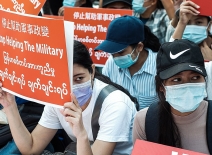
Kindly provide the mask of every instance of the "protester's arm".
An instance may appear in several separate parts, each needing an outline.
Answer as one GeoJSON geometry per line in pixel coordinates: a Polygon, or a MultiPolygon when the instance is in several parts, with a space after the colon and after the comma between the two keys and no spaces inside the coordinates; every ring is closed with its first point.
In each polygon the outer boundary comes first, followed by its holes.
{"type": "Polygon", "coordinates": [[[14,95],[11,94],[4,91],[2,91],[2,84],[0,81],[0,102],[3,106],[8,120],[11,132],[14,140],[21,153],[25,155],[32,154],[39,154],[43,151],[50,141],[56,132],[56,130],[53,130],[45,128],[39,125],[37,126],[31,134],[29,132],[23,123],[16,105],[15,99],[14,95]]]}
{"type": "Polygon", "coordinates": [[[166,10],[167,14],[168,15],[170,20],[173,18],[175,13],[174,8],[173,1],[171,0],[161,0],[161,1],[163,5],[165,10],[166,10]]]}
{"type": "Polygon", "coordinates": [[[181,39],[185,28],[187,24],[193,15],[198,15],[199,13],[200,12],[196,10],[200,7],[191,1],[188,1],[184,0],[180,7],[180,13],[179,17],[180,15],[179,21],[175,30],[172,37],[174,38],[172,39],[181,39]]]}
{"type": "Polygon", "coordinates": [[[102,8],[103,0],[99,0],[99,8],[102,8]]]}

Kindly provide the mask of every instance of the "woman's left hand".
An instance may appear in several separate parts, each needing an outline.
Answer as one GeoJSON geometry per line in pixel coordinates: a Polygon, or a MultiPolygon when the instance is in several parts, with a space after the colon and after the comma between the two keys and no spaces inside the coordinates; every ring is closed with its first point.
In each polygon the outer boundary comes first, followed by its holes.
{"type": "Polygon", "coordinates": [[[64,104],[64,109],[61,110],[61,113],[64,115],[65,119],[70,125],[72,129],[73,133],[76,137],[77,139],[80,136],[85,136],[83,135],[87,134],[83,124],[82,117],[82,110],[78,103],[78,101],[77,101],[75,96],[72,93],[72,96],[73,102],[68,102],[64,104]]]}
{"type": "Polygon", "coordinates": [[[205,41],[204,40],[201,46],[201,51],[203,55],[204,60],[211,61],[212,61],[212,50],[210,49],[205,41]]]}

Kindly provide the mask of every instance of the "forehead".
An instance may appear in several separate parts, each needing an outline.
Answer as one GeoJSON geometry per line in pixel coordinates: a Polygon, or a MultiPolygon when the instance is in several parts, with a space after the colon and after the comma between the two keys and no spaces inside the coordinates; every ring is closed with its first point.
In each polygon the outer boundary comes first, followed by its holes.
{"type": "Polygon", "coordinates": [[[197,16],[192,16],[191,20],[195,21],[193,20],[199,20],[208,21],[208,17],[199,15],[197,16]]]}
{"type": "Polygon", "coordinates": [[[73,67],[73,74],[76,75],[74,74],[84,73],[88,72],[88,70],[82,66],[78,64],[74,64],[73,67]]]}

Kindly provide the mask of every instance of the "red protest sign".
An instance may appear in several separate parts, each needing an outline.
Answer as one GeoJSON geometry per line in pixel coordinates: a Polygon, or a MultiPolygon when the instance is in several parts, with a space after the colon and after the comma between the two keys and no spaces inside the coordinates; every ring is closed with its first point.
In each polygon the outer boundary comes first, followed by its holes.
{"type": "Polygon", "coordinates": [[[104,9],[83,8],[79,8],[73,7],[75,8],[66,7],[64,11],[64,19],[69,21],[73,21],[75,25],[74,38],[74,39],[79,41],[85,44],[88,48],[93,61],[97,66],[103,66],[105,63],[110,54],[106,53],[107,52],[94,51],[94,48],[104,41],[106,38],[107,29],[110,22],[114,19],[121,16],[126,15],[131,15],[133,14],[132,10],[104,9]]]}
{"type": "Polygon", "coordinates": [[[142,140],[136,140],[132,153],[132,155],[206,155],[206,154],[190,151],[173,147],[168,146],[154,143],[142,140]]]}
{"type": "Polygon", "coordinates": [[[0,47],[2,55],[0,58],[0,79],[3,83],[3,90],[4,90],[22,98],[44,104],[52,104],[56,106],[61,106],[66,102],[71,101],[70,93],[71,93],[72,72],[73,52],[73,31],[74,27],[73,23],[58,19],[42,18],[37,16],[21,15],[14,12],[14,13],[4,11],[0,11],[0,18],[1,22],[0,27],[0,47]]]}
{"type": "Polygon", "coordinates": [[[46,0],[1,0],[0,5],[0,10],[14,11],[20,13],[24,13],[38,15],[39,12],[43,6],[46,0]]]}
{"type": "Polygon", "coordinates": [[[200,6],[200,7],[198,11],[200,12],[200,15],[211,16],[212,16],[212,11],[210,6],[212,6],[212,0],[191,0],[196,4],[200,6]]]}

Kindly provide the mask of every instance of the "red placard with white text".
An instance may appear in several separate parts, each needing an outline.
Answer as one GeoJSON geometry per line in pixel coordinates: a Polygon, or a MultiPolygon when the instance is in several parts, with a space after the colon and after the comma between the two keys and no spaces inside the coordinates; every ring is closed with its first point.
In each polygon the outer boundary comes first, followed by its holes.
{"type": "Polygon", "coordinates": [[[96,65],[97,66],[103,66],[110,55],[109,53],[98,51],[94,51],[94,48],[104,41],[106,39],[106,35],[108,26],[112,20],[118,17],[120,17],[124,15],[131,15],[133,14],[132,10],[107,9],[84,8],[79,8],[75,7],[71,8],[70,7],[66,7],[64,11],[64,19],[70,21],[74,22],[75,28],[74,35],[74,39],[79,41],[86,45],[88,48],[93,61],[96,65]]]}
{"type": "Polygon", "coordinates": [[[38,15],[38,14],[43,6],[46,0],[1,0],[0,3],[0,10],[14,11],[20,13],[24,13],[29,14],[38,15]]]}
{"type": "Polygon", "coordinates": [[[191,0],[196,4],[200,6],[201,7],[197,10],[200,12],[200,15],[211,16],[212,16],[212,9],[211,8],[212,4],[212,0],[191,0]]]}
{"type": "Polygon", "coordinates": [[[0,48],[1,52],[0,61],[0,80],[2,81],[4,90],[22,98],[43,104],[49,104],[57,107],[59,106],[63,106],[65,102],[71,101],[71,85],[72,81],[73,55],[73,40],[74,26],[73,22],[70,22],[59,19],[44,18],[36,16],[22,14],[0,10],[0,18],[1,22],[0,27],[0,48]]]}
{"type": "Polygon", "coordinates": [[[206,154],[195,152],[183,149],[181,149],[164,145],[154,143],[142,140],[136,140],[133,150],[131,155],[206,155],[206,154]]]}

